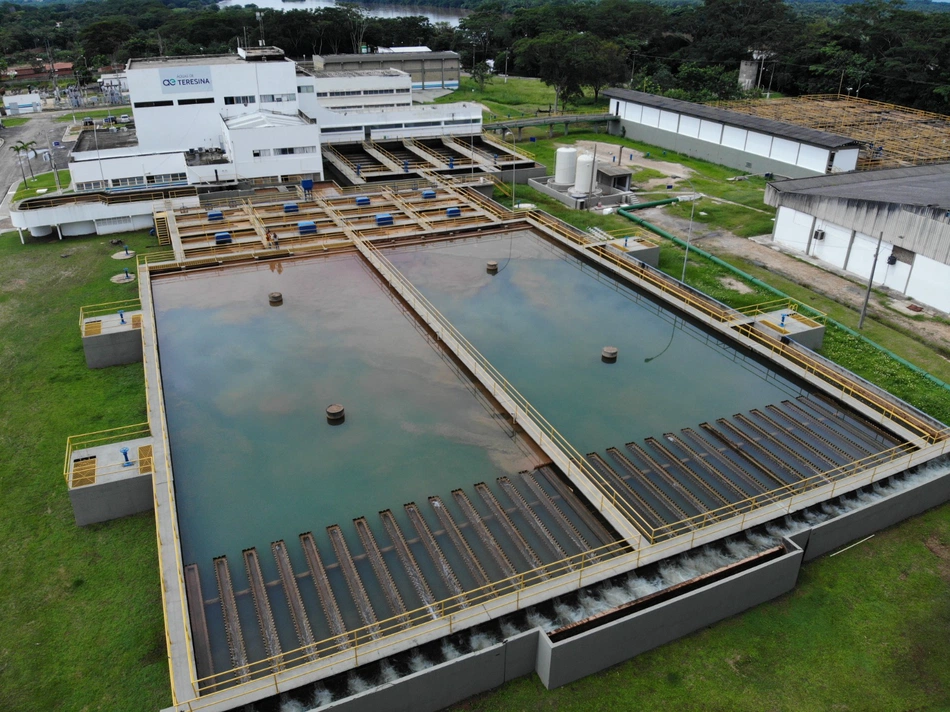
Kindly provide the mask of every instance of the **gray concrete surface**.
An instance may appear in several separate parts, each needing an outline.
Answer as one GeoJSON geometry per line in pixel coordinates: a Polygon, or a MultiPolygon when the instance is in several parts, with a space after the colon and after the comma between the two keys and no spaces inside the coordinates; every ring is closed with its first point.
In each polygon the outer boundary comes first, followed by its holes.
{"type": "MultiPolygon", "coordinates": [[[[14,152],[7,148],[19,142],[36,141],[36,148],[46,149],[48,141],[61,140],[68,124],[54,121],[54,115],[45,113],[29,115],[29,121],[22,126],[0,129],[0,136],[4,141],[4,146],[0,154],[0,232],[12,229],[9,214],[9,202],[16,187],[23,180],[14,152]]],[[[50,170],[49,165],[38,156],[30,161],[35,174],[50,170]]],[[[62,150],[56,152],[57,167],[61,170],[67,168],[68,151],[62,150]]],[[[23,168],[28,178],[30,173],[24,157],[23,168]]]]}
{"type": "Polygon", "coordinates": [[[130,328],[112,331],[93,336],[83,336],[82,340],[87,366],[92,369],[104,368],[111,366],[142,362],[142,337],[141,330],[130,328]]]}
{"type": "Polygon", "coordinates": [[[950,474],[922,484],[817,525],[811,528],[805,548],[805,561],[809,561],[930,509],[950,500],[950,474]]]}
{"type": "Polygon", "coordinates": [[[68,489],[77,527],[112,520],[153,509],[152,478],[151,474],[140,474],[136,467],[126,477],[104,478],[94,484],[68,489]]]}
{"type": "Polygon", "coordinates": [[[599,671],[739,613],[786,593],[795,586],[804,553],[793,541],[785,540],[787,552],[782,556],[730,577],[554,644],[545,636],[539,637],[537,672],[547,689],[553,689],[599,671]]]}

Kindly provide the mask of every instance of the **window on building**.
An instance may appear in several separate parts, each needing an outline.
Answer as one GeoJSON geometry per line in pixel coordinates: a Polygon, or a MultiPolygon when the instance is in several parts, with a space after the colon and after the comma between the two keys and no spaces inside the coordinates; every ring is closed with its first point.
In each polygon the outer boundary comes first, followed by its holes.
{"type": "Polygon", "coordinates": [[[124,187],[144,185],[146,179],[142,176],[133,176],[131,177],[115,178],[111,180],[111,187],[124,187]]]}
{"type": "Polygon", "coordinates": [[[309,85],[305,86],[297,86],[297,92],[301,94],[309,94],[314,93],[314,87],[309,85]]]}
{"type": "Polygon", "coordinates": [[[324,98],[328,96],[328,93],[326,92],[317,92],[316,95],[319,98],[324,98]]]}
{"type": "Polygon", "coordinates": [[[357,96],[361,96],[363,92],[360,90],[352,90],[348,91],[333,91],[329,92],[329,97],[357,96]]]}
{"type": "Polygon", "coordinates": [[[410,88],[397,88],[394,93],[410,93],[410,88]]]}
{"type": "Polygon", "coordinates": [[[187,180],[186,173],[175,173],[173,174],[167,174],[151,175],[146,177],[146,184],[153,185],[183,182],[187,180]]]}
{"type": "Polygon", "coordinates": [[[207,97],[209,98],[185,99],[178,100],[178,105],[181,106],[187,105],[208,104],[214,104],[214,97],[207,97]]]}
{"type": "Polygon", "coordinates": [[[468,119],[448,120],[444,121],[444,125],[460,125],[480,123],[480,121],[477,117],[472,119],[468,119]]]}
{"type": "Polygon", "coordinates": [[[326,134],[331,133],[354,132],[358,131],[362,131],[362,127],[358,126],[344,126],[342,127],[325,127],[321,128],[321,133],[326,134]]]}
{"type": "Polygon", "coordinates": [[[271,149],[257,149],[252,151],[252,156],[255,158],[268,157],[272,155],[271,149]]]}
{"type": "Polygon", "coordinates": [[[396,93],[394,89],[379,89],[377,90],[365,90],[363,95],[371,95],[392,94],[396,93]]]}
{"type": "Polygon", "coordinates": [[[90,181],[88,182],[80,182],[76,184],[76,188],[78,191],[82,191],[99,190],[104,188],[104,181],[90,181]]]}
{"type": "Polygon", "coordinates": [[[289,101],[293,101],[297,98],[295,94],[275,94],[261,95],[261,103],[276,103],[289,101]]]}
{"type": "Polygon", "coordinates": [[[229,96],[224,98],[224,105],[244,105],[256,103],[256,96],[229,96]]]}
{"type": "Polygon", "coordinates": [[[305,146],[303,147],[295,147],[277,148],[273,149],[274,155],[288,155],[311,154],[316,152],[316,146],[305,146]]]}
{"type": "Polygon", "coordinates": [[[406,128],[427,127],[433,126],[437,126],[441,125],[441,121],[432,121],[428,122],[418,122],[410,123],[406,124],[406,128]]]}
{"type": "Polygon", "coordinates": [[[155,101],[137,102],[133,104],[134,109],[147,108],[170,106],[174,106],[174,102],[170,100],[163,101],[155,101]]]}

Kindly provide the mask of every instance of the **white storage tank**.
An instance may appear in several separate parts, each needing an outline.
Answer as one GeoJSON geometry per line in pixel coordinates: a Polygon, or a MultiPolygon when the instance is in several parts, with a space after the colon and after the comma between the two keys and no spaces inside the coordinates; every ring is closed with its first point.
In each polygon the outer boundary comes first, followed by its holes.
{"type": "Polygon", "coordinates": [[[556,184],[568,185],[572,184],[574,180],[577,160],[577,149],[572,147],[562,147],[557,149],[555,160],[555,173],[554,180],[556,184]]]}
{"type": "Polygon", "coordinates": [[[576,170],[574,182],[574,188],[575,192],[587,194],[591,192],[594,166],[594,159],[592,155],[585,155],[578,156],[576,164],[576,170]]]}

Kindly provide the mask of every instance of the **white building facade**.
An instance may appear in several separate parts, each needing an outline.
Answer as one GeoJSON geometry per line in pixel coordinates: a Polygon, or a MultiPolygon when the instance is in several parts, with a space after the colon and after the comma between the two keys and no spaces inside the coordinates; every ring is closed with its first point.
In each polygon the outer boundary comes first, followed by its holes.
{"type": "Polygon", "coordinates": [[[755,174],[771,173],[792,178],[852,171],[856,167],[860,144],[849,138],[717,108],[624,89],[608,89],[604,93],[610,100],[610,113],[618,118],[622,133],[628,137],[709,161],[755,174]]]}
{"type": "Polygon", "coordinates": [[[874,284],[885,287],[940,311],[950,312],[950,165],[935,165],[872,171],[770,183],[766,193],[766,202],[778,208],[773,235],[776,242],[866,280],[874,273],[874,284]],[[881,244],[876,263],[874,257],[880,238],[881,244]]]}

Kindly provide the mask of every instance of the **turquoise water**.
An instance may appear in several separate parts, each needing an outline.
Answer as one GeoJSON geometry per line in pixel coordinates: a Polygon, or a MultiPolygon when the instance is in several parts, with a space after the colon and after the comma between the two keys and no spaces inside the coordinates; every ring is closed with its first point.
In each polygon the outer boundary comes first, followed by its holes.
{"type": "Polygon", "coordinates": [[[352,519],[365,514],[380,537],[377,512],[436,495],[448,497],[451,490],[535,467],[542,459],[496,415],[467,379],[437,352],[356,255],[217,271],[156,280],[153,288],[184,561],[201,565],[206,596],[216,595],[210,560],[227,554],[236,588],[246,585],[240,551],[256,545],[268,580],[277,577],[269,543],[286,538],[297,571],[307,570],[296,535],[312,530],[323,553],[330,552],[324,527],[338,522],[353,546],[352,519]],[[342,426],[328,426],[324,411],[332,402],[345,405],[347,419],[342,426]],[[276,309],[268,305],[267,294],[282,291],[285,303],[276,309]]]}
{"type": "Polygon", "coordinates": [[[597,271],[531,233],[522,231],[509,236],[476,238],[415,248],[387,249],[384,254],[581,453],[615,446],[769,404],[800,393],[799,387],[736,352],[734,348],[597,271]],[[599,353],[606,344],[618,347],[620,356],[615,364],[602,363],[599,353]],[[499,261],[500,271],[495,276],[485,272],[487,260],[499,261]]]}

